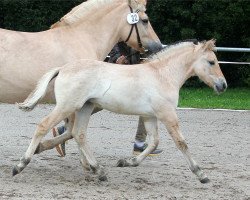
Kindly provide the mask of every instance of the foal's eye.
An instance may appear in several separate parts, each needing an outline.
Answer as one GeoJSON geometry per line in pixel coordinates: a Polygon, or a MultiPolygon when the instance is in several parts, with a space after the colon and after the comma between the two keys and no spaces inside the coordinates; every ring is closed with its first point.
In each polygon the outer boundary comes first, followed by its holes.
{"type": "Polygon", "coordinates": [[[213,61],[209,61],[207,62],[211,65],[215,65],[215,62],[213,61]]]}

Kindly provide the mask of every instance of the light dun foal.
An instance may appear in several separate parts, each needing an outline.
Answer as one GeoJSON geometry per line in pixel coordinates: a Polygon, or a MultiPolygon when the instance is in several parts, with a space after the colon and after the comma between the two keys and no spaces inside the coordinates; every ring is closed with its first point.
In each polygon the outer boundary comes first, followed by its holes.
{"type": "Polygon", "coordinates": [[[138,115],[142,117],[149,137],[149,145],[142,153],[132,159],[122,160],[118,161],[118,166],[122,167],[139,165],[142,161],[158,144],[159,140],[157,128],[157,121],[160,120],[166,127],[177,147],[183,154],[188,163],[190,169],[197,176],[201,183],[207,183],[209,180],[206,175],[199,167],[189,152],[188,147],[180,130],[176,111],[179,95],[179,90],[187,79],[192,76],[197,76],[218,93],[222,92],[227,88],[227,84],[218,64],[218,61],[214,52],[213,53],[215,40],[210,40],[196,45],[191,42],[185,42],[175,45],[169,47],[156,54],[145,63],[131,66],[117,65],[96,61],[88,60],[80,60],[76,62],[67,64],[64,67],[55,69],[44,76],[40,81],[34,92],[26,99],[24,103],[19,104],[19,108],[26,110],[32,110],[38,102],[45,94],[51,80],[55,78],[55,94],[57,102],[53,111],[38,125],[32,140],[25,154],[21,159],[19,164],[14,167],[13,171],[13,175],[20,173],[26,167],[35,151],[40,141],[48,132],[53,127],[73,113],[75,113],[76,117],[69,130],[77,143],[80,151],[82,164],[86,167],[86,164],[82,161],[87,160],[89,168],[98,174],[100,180],[105,180],[106,176],[104,170],[96,161],[87,144],[86,137],[88,122],[94,107],[100,107],[118,113],[133,115],[138,115]]]}

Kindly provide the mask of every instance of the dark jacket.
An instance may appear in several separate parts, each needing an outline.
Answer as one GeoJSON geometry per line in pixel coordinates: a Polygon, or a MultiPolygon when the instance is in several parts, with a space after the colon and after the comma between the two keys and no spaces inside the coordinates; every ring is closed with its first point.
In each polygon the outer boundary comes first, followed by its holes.
{"type": "Polygon", "coordinates": [[[137,51],[126,45],[126,43],[122,42],[118,42],[111,51],[109,55],[110,57],[108,61],[108,62],[112,63],[116,63],[117,59],[121,56],[125,56],[128,62],[126,63],[129,64],[136,64],[140,63],[140,53],[137,51]]]}

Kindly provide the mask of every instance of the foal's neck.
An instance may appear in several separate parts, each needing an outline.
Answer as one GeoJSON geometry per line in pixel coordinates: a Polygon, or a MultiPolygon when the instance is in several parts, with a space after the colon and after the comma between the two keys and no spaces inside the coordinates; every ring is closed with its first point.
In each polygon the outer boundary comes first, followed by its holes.
{"type": "Polygon", "coordinates": [[[194,60],[195,55],[193,51],[193,48],[189,47],[182,50],[183,51],[176,52],[176,54],[173,54],[164,58],[160,59],[160,66],[163,66],[158,69],[162,72],[159,73],[169,82],[171,82],[171,85],[177,87],[179,90],[189,77],[190,78],[193,74],[193,70],[191,66],[194,60]]]}

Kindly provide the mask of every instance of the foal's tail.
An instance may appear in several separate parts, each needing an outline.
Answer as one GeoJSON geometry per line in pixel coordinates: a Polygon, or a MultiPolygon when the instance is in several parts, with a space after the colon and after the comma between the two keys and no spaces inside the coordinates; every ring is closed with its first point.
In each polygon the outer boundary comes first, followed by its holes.
{"type": "Polygon", "coordinates": [[[50,81],[52,80],[58,75],[61,68],[55,68],[44,75],[39,81],[35,90],[30,93],[30,94],[23,103],[17,103],[17,104],[19,108],[20,109],[24,111],[30,111],[35,107],[39,100],[43,98],[45,95],[47,91],[50,81]]]}

